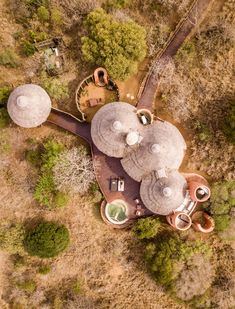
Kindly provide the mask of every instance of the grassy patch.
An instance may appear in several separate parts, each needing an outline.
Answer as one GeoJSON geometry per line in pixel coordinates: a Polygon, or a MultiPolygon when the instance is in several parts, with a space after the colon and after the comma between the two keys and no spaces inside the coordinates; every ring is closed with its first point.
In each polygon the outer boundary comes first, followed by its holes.
{"type": "Polygon", "coordinates": [[[15,68],[17,68],[19,65],[19,59],[16,53],[11,48],[7,48],[1,52],[0,53],[0,65],[2,65],[6,67],[15,68]]]}

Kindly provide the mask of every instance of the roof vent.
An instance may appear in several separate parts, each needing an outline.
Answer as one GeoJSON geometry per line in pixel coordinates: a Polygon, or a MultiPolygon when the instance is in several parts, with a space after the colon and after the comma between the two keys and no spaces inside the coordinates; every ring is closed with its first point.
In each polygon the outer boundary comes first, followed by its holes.
{"type": "Polygon", "coordinates": [[[161,148],[159,144],[152,144],[150,148],[151,152],[151,153],[155,154],[160,152],[161,148]]]}
{"type": "Polygon", "coordinates": [[[119,121],[117,120],[113,122],[112,127],[115,131],[121,131],[123,127],[122,123],[119,121]]]}
{"type": "Polygon", "coordinates": [[[163,195],[166,197],[170,197],[172,195],[172,191],[170,187],[167,187],[163,188],[163,195]]]}
{"type": "Polygon", "coordinates": [[[22,109],[23,109],[27,106],[29,102],[28,103],[28,98],[25,96],[18,96],[16,102],[17,106],[22,109]]]}
{"type": "Polygon", "coordinates": [[[126,143],[130,146],[137,144],[139,141],[139,133],[134,131],[135,132],[129,132],[126,137],[126,143]]]}

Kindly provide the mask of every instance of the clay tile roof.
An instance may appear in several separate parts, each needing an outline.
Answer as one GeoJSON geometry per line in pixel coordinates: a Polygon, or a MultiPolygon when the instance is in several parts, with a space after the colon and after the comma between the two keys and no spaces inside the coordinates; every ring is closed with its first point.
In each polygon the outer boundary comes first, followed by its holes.
{"type": "Polygon", "coordinates": [[[168,177],[158,178],[157,172],[153,172],[145,177],[142,181],[140,188],[140,195],[143,202],[145,206],[155,214],[163,215],[167,215],[171,213],[176,209],[183,203],[186,193],[187,183],[184,177],[177,171],[172,171],[166,176],[168,177]]]}
{"type": "Polygon", "coordinates": [[[105,105],[97,112],[92,120],[91,127],[91,133],[92,139],[97,148],[104,153],[109,156],[114,157],[122,157],[132,149],[133,149],[133,144],[135,140],[136,134],[127,134],[131,132],[135,132],[141,136],[141,132],[143,127],[140,122],[136,113],[136,108],[128,103],[120,102],[114,102],[105,105]]]}
{"type": "Polygon", "coordinates": [[[8,100],[7,106],[8,112],[12,120],[18,125],[22,127],[29,128],[36,127],[40,125],[47,120],[51,110],[51,102],[50,98],[47,93],[44,89],[37,85],[31,84],[25,84],[14,89],[10,96],[8,100]]]}
{"type": "Polygon", "coordinates": [[[156,121],[154,123],[146,127],[143,133],[143,139],[140,145],[136,150],[129,153],[121,160],[122,165],[127,174],[131,177],[137,181],[141,181],[144,176],[155,170],[159,170],[163,168],[170,169],[178,169],[182,162],[186,148],[186,145],[183,137],[177,128],[173,125],[168,122],[156,121]]]}

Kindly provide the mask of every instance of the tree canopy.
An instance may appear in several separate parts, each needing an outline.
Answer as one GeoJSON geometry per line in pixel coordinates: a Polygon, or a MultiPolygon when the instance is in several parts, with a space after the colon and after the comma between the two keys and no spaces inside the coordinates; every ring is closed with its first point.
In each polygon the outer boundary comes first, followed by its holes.
{"type": "Polygon", "coordinates": [[[88,31],[88,36],[82,37],[82,53],[85,60],[100,66],[104,66],[112,77],[116,79],[123,80],[127,78],[130,75],[136,72],[138,62],[145,58],[147,47],[145,37],[146,39],[146,32],[144,28],[132,21],[116,21],[111,15],[107,14],[104,10],[99,8],[91,12],[88,16],[85,22],[85,26],[88,31]]]}
{"type": "Polygon", "coordinates": [[[38,256],[42,258],[47,258],[54,257],[66,249],[69,243],[69,231],[64,225],[60,225],[56,223],[50,222],[40,222],[34,229],[28,231],[26,235],[25,242],[25,246],[28,253],[33,256],[38,256]]]}

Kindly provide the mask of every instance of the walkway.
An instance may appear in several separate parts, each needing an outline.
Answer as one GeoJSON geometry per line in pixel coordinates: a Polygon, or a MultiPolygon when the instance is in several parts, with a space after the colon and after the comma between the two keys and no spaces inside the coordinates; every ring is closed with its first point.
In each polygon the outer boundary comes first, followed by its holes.
{"type": "Polygon", "coordinates": [[[183,18],[177,27],[175,31],[168,41],[165,47],[159,55],[155,62],[150,69],[149,73],[144,85],[143,91],[140,97],[139,101],[137,105],[138,108],[147,108],[152,111],[155,94],[160,76],[163,70],[171,58],[175,55],[182,44],[187,37],[193,29],[195,27],[199,24],[202,18],[209,7],[209,5],[215,0],[195,0],[185,18],[183,18]]]}
{"type": "Polygon", "coordinates": [[[85,122],[80,122],[80,120],[72,115],[63,111],[53,108],[52,108],[51,112],[47,120],[48,123],[54,124],[74,134],[79,136],[85,140],[91,145],[92,141],[90,131],[90,124],[85,122]]]}

